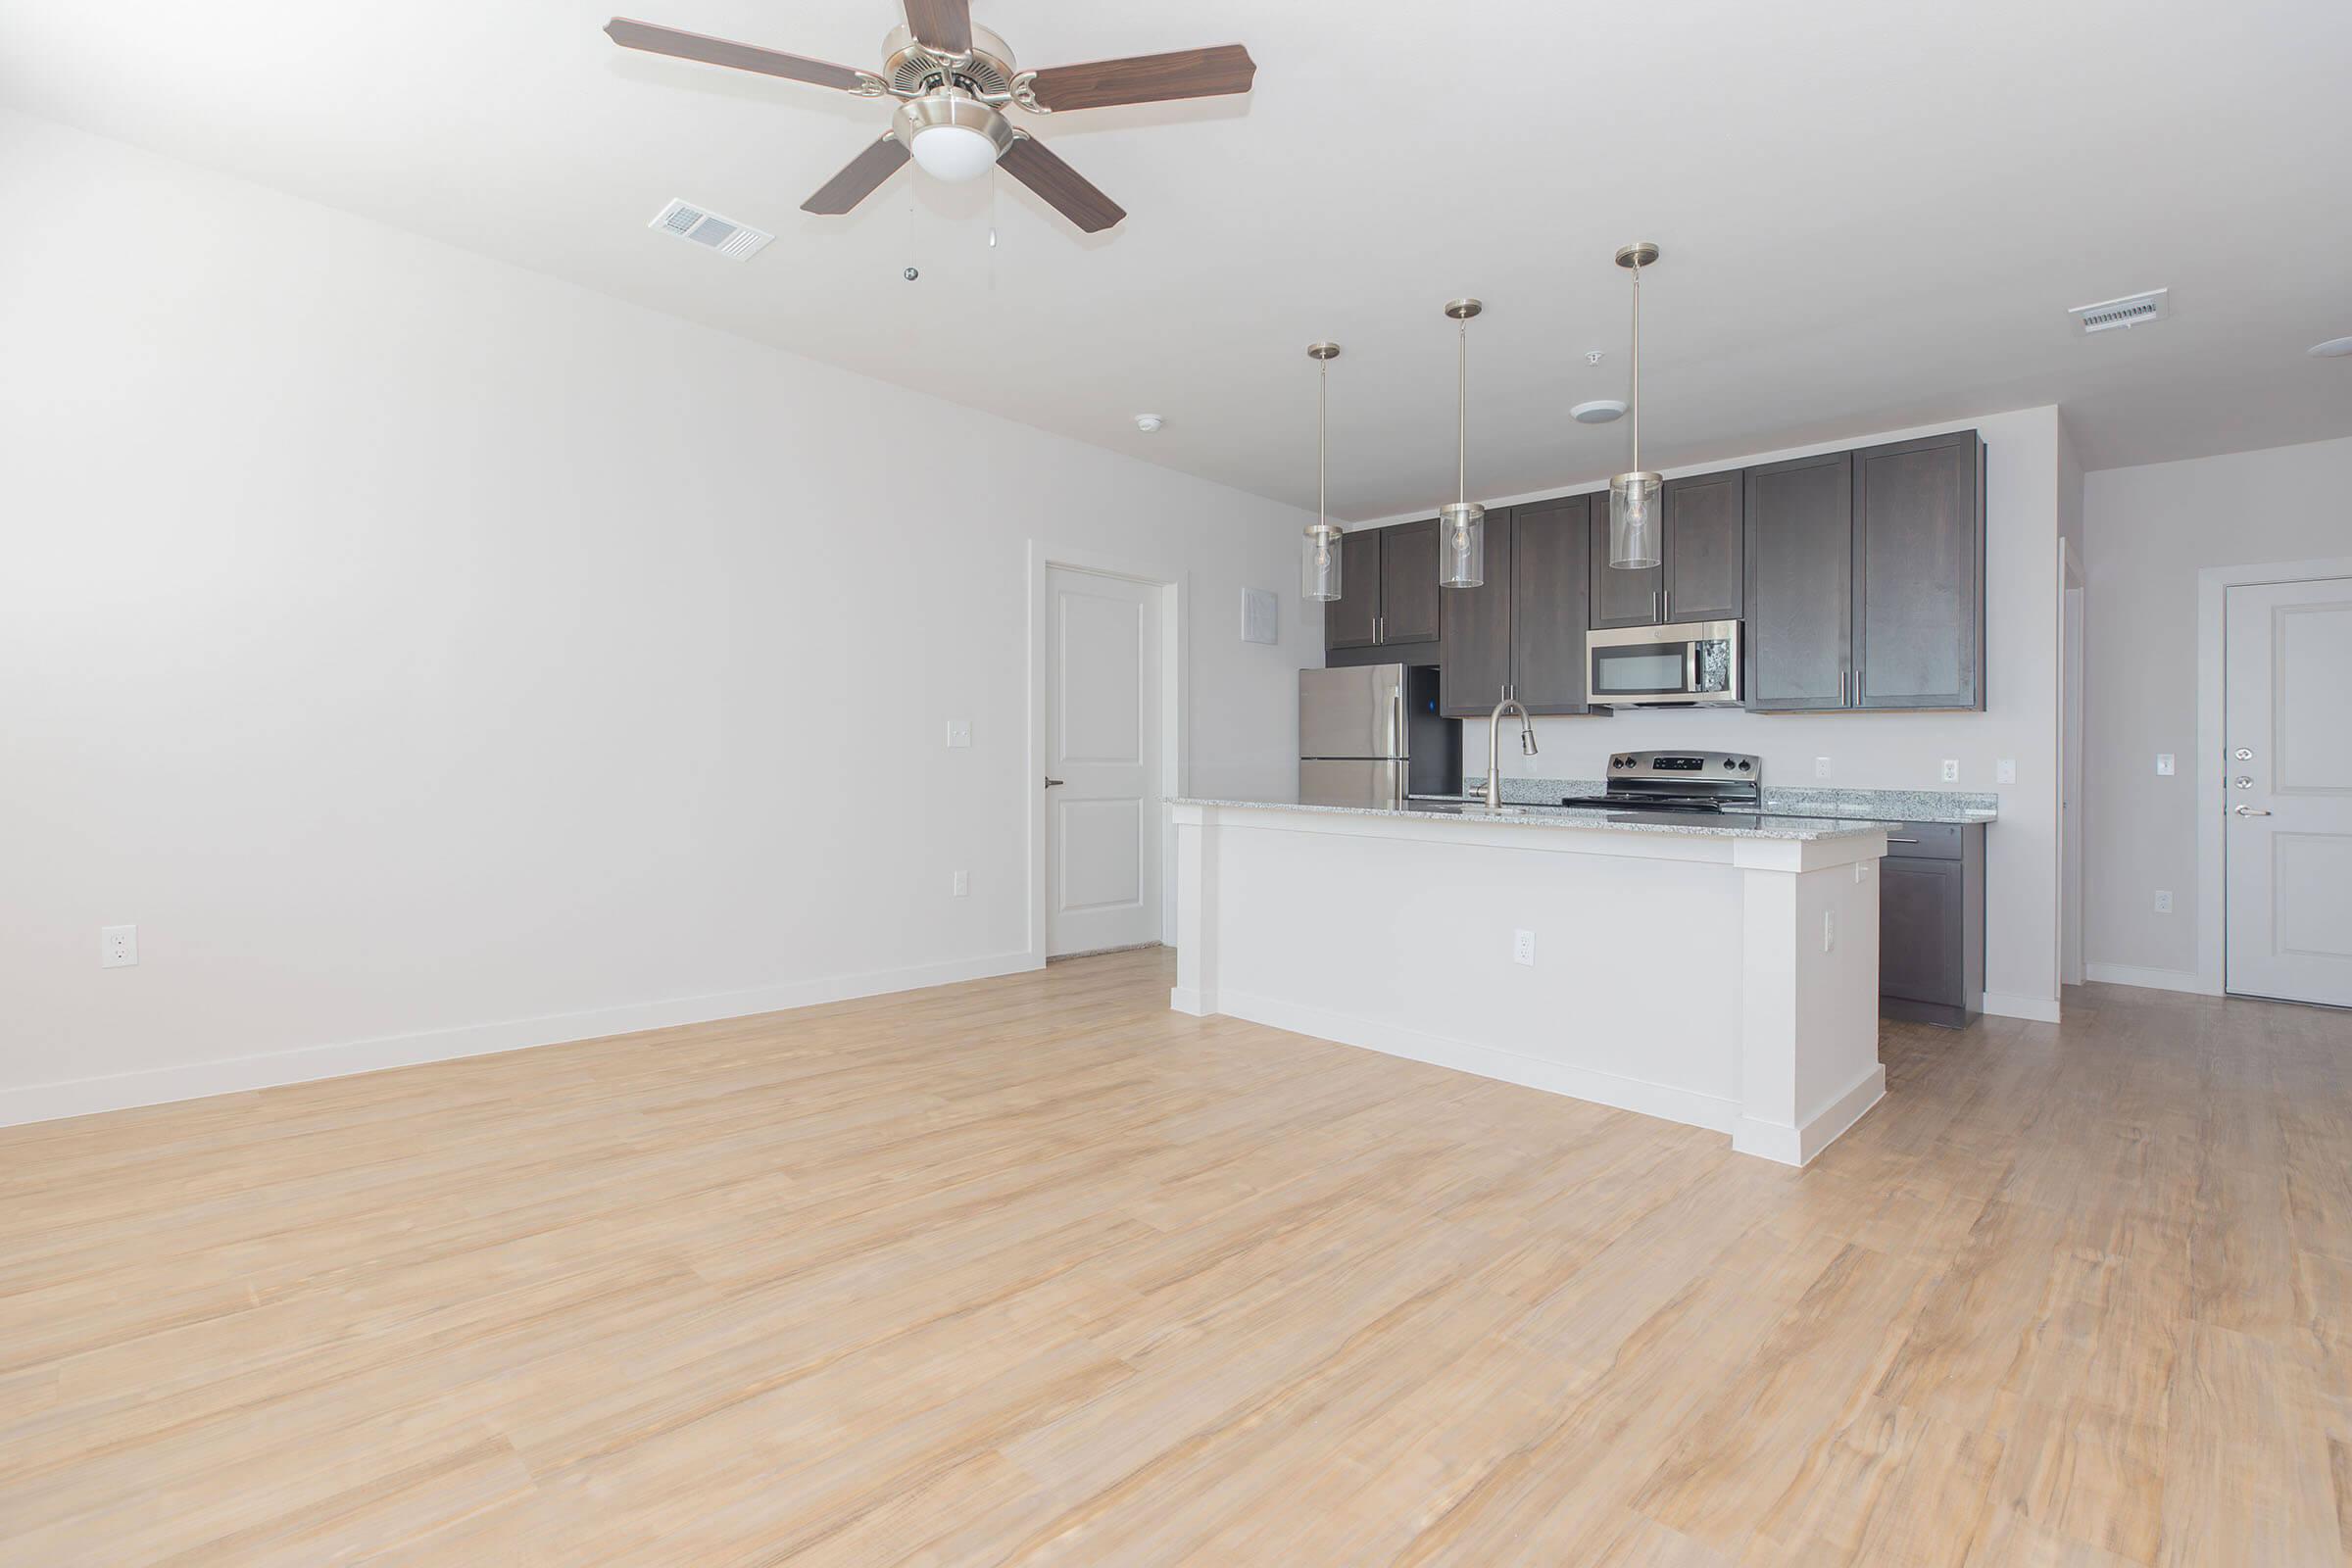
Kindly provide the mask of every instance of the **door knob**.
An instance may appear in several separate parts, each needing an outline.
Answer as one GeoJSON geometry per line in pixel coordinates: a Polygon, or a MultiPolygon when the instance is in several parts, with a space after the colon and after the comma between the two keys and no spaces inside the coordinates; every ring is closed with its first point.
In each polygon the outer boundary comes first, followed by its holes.
{"type": "Polygon", "coordinates": [[[2240,805],[2232,808],[2233,814],[2244,817],[2257,816],[2268,816],[2273,814],[2271,810],[2252,807],[2248,805],[2240,805]]]}

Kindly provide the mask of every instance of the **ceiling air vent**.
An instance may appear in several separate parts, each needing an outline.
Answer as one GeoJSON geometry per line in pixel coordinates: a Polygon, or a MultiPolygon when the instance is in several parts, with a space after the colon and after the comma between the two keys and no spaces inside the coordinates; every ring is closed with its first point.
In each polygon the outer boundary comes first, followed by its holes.
{"type": "Polygon", "coordinates": [[[2087,335],[2118,328],[2128,328],[2167,318],[2169,315],[2169,289],[2158,289],[2130,296],[2076,308],[2068,313],[2077,319],[2081,334],[2087,335]]]}
{"type": "Polygon", "coordinates": [[[734,221],[673,198],[648,226],[666,231],[736,260],[748,260],[771,242],[773,235],[734,221]]]}

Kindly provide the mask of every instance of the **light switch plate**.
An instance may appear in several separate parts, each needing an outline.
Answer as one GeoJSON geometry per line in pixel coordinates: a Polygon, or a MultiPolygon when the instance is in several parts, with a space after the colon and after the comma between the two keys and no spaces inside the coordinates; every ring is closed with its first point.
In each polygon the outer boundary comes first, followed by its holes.
{"type": "Polygon", "coordinates": [[[138,962],[137,929],[135,925],[119,925],[101,928],[101,967],[135,966],[138,962]]]}
{"type": "Polygon", "coordinates": [[[947,736],[946,745],[950,748],[967,748],[971,746],[971,721],[967,719],[952,719],[947,722],[947,736]]]}
{"type": "Polygon", "coordinates": [[[2176,772],[2176,754],[2157,754],[2155,768],[2157,774],[2161,776],[2174,776],[2176,772]]]}
{"type": "Polygon", "coordinates": [[[2013,784],[2017,782],[2017,764],[2015,759],[2001,759],[1996,761],[1996,783],[2013,784]]]}
{"type": "Polygon", "coordinates": [[[969,870],[958,869],[953,872],[952,883],[952,896],[959,898],[967,897],[969,893],[969,870]]]}

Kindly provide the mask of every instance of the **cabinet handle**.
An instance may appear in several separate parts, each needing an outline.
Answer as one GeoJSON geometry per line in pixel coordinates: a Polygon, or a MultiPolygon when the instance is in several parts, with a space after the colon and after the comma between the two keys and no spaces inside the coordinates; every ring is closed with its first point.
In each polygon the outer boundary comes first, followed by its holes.
{"type": "Polygon", "coordinates": [[[1891,843],[1914,844],[1921,842],[1917,837],[1901,837],[1889,835],[1886,842],[1891,843]]]}
{"type": "Polygon", "coordinates": [[[1653,603],[1652,613],[1653,623],[1663,623],[1663,596],[1661,590],[1653,589],[1652,599],[1653,603]]]}
{"type": "Polygon", "coordinates": [[[1847,706],[1848,700],[1847,692],[1848,686],[1848,672],[1841,668],[1839,676],[1839,696],[1838,701],[1840,707],[1847,706]]]}

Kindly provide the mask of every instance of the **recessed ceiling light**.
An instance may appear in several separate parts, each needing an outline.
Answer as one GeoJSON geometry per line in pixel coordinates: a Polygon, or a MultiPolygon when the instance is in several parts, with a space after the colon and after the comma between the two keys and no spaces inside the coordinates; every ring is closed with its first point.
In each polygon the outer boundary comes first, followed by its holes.
{"type": "Polygon", "coordinates": [[[1140,414],[1135,416],[1135,424],[1140,432],[1148,434],[1154,433],[1161,429],[1164,421],[1161,416],[1155,414],[1140,414]]]}
{"type": "Polygon", "coordinates": [[[1627,404],[1622,400],[1600,399],[1582,403],[1573,407],[1569,413],[1579,423],[1595,424],[1610,422],[1622,416],[1627,412],[1627,404]]]}
{"type": "Polygon", "coordinates": [[[2307,352],[2311,357],[2331,358],[2352,356],[2352,335],[2333,339],[2314,345],[2307,352]]]}

